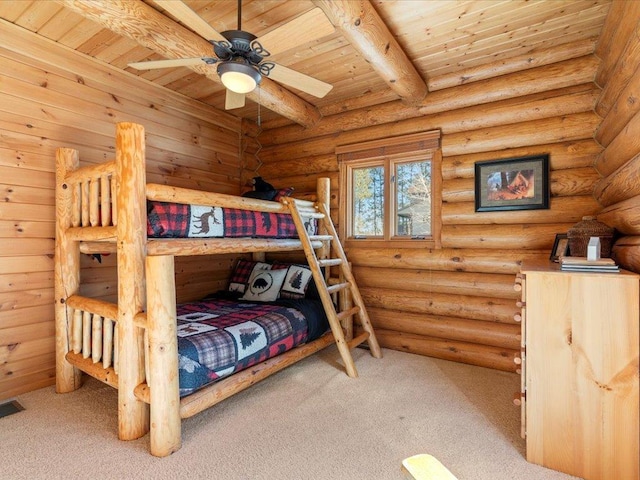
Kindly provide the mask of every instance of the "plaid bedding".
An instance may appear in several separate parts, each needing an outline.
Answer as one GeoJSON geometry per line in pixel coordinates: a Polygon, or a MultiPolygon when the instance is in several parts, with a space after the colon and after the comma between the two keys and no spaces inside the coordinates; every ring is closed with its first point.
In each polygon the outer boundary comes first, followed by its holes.
{"type": "MultiPolygon", "coordinates": [[[[147,201],[147,233],[149,237],[158,238],[235,238],[244,237],[267,238],[298,238],[297,232],[291,216],[287,214],[278,214],[208,206],[192,205],[147,201]]],[[[305,225],[309,234],[315,234],[317,230],[317,224],[315,219],[305,219],[305,225]]]]}
{"type": "Polygon", "coordinates": [[[326,317],[321,309],[318,313],[317,305],[300,301],[295,304],[290,301],[284,304],[239,302],[221,298],[206,298],[199,302],[177,305],[179,373],[180,396],[185,396],[206,385],[275,356],[313,339],[323,333],[327,328],[326,317]],[[300,306],[299,310],[288,305],[300,306]]]}

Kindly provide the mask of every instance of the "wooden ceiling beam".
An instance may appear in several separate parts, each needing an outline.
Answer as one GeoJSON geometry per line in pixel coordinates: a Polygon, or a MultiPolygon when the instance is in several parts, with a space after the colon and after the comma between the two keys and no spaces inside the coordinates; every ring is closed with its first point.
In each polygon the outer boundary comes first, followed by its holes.
{"type": "MultiPolygon", "coordinates": [[[[101,25],[119,35],[125,36],[169,59],[196,57],[208,57],[212,55],[212,47],[209,42],[160,13],[142,1],[112,0],[101,2],[86,0],[57,0],[60,4],[84,17],[101,25]]],[[[246,95],[253,101],[305,127],[311,127],[320,120],[321,115],[318,109],[270,79],[263,77],[260,88],[246,95]]],[[[204,64],[187,67],[220,84],[216,70],[204,64]]]]}
{"type": "Polygon", "coordinates": [[[334,25],[401,99],[408,104],[417,104],[425,98],[428,92],[427,85],[382,19],[368,0],[312,0],[315,5],[321,8],[334,25]]]}

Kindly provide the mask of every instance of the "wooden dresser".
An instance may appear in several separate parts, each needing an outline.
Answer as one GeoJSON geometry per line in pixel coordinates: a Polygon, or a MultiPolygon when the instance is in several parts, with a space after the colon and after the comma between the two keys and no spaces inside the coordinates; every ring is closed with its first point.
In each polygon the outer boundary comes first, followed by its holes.
{"type": "Polygon", "coordinates": [[[629,272],[613,273],[580,273],[560,271],[558,264],[524,265],[519,281],[522,288],[522,389],[522,432],[526,440],[527,461],[589,480],[637,480],[639,476],[639,334],[640,276],[629,272]]]}

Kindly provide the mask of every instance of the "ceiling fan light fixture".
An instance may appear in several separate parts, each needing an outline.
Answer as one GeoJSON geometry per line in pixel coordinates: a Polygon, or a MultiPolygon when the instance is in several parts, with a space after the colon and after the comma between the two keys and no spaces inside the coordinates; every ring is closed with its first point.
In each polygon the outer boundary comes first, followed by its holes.
{"type": "Polygon", "coordinates": [[[253,67],[244,63],[228,62],[221,62],[217,68],[217,72],[224,86],[235,93],[244,94],[248,93],[254,90],[260,82],[262,78],[261,74],[253,67]]]}

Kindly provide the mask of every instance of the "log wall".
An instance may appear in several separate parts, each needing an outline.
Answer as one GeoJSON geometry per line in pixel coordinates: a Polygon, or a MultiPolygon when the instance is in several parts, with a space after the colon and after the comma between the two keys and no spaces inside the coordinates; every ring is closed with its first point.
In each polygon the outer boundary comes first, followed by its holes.
{"type": "MultiPolygon", "coordinates": [[[[55,149],[60,146],[78,148],[84,162],[99,162],[114,157],[115,122],[131,121],[143,124],[147,128],[148,181],[234,194],[238,194],[244,165],[238,159],[242,149],[251,164],[251,142],[241,142],[241,125],[238,119],[79,54],[6,22],[0,21],[0,187],[4,195],[0,215],[0,386],[0,401],[24,392],[52,384],[55,373],[54,350],[53,265],[55,208],[54,193],[55,149]]],[[[217,289],[226,283],[232,258],[203,258],[183,258],[176,266],[177,293],[180,299],[192,298],[217,289]]],[[[83,255],[82,294],[116,301],[115,260],[112,255],[101,257],[102,262],[83,255]]]]}
{"type": "Polygon", "coordinates": [[[640,273],[640,104],[637,100],[640,96],[640,5],[636,2],[620,2],[612,3],[612,11],[607,20],[596,53],[604,59],[597,73],[596,80],[602,88],[602,94],[597,103],[596,111],[604,118],[596,133],[596,139],[604,148],[596,161],[596,168],[603,178],[595,185],[594,196],[604,208],[598,216],[599,220],[616,228],[617,236],[613,250],[613,257],[625,268],[640,273]]]}
{"type": "Polygon", "coordinates": [[[595,214],[601,209],[591,193],[601,177],[593,165],[603,149],[593,138],[601,118],[593,111],[601,90],[593,81],[600,61],[593,53],[577,58],[564,57],[560,51],[550,51],[548,56],[556,58],[555,63],[490,78],[491,65],[477,82],[431,91],[419,106],[408,107],[399,101],[328,115],[313,129],[277,124],[267,125],[259,138],[263,146],[259,156],[264,163],[260,170],[261,176],[294,186],[299,191],[310,191],[317,175],[331,177],[333,219],[337,218],[339,188],[336,146],[439,128],[443,131],[442,249],[365,248],[351,245],[346,249],[381,344],[385,347],[508,371],[516,371],[520,328],[514,316],[518,311],[514,280],[522,260],[548,258],[556,233],[564,233],[584,215],[595,214]],[[538,154],[550,153],[551,197],[550,210],[475,213],[474,205],[474,164],[478,161],[538,154]]]}
{"type": "MultiPolygon", "coordinates": [[[[136,121],[147,126],[150,181],[237,194],[258,165],[264,178],[295,187],[298,195],[313,192],[317,176],[331,178],[332,217],[338,220],[338,167],[334,149],[339,145],[439,128],[443,131],[442,250],[351,247],[348,251],[382,346],[505,370],[515,370],[513,360],[519,347],[516,301],[520,294],[511,287],[522,260],[548,257],[556,233],[564,232],[583,215],[593,214],[621,232],[613,251],[622,266],[640,273],[640,134],[639,3],[615,0],[594,54],[592,43],[546,52],[549,62],[535,68],[527,62],[489,65],[453,82],[438,78],[428,79],[430,93],[422,103],[411,108],[399,101],[358,109],[328,107],[321,122],[307,129],[278,119],[258,130],[226,115],[52,43],[0,20],[0,179],[5,198],[0,213],[0,297],[0,400],[53,383],[53,180],[55,148],[62,145],[78,148],[84,161],[97,162],[113,156],[115,122],[136,121]],[[474,162],[549,152],[551,160],[551,208],[547,211],[474,213],[474,162]]],[[[233,259],[218,257],[209,259],[185,259],[175,268],[179,298],[187,300],[224,284],[233,259]]],[[[83,258],[84,294],[114,299],[114,256],[83,258]]]]}

